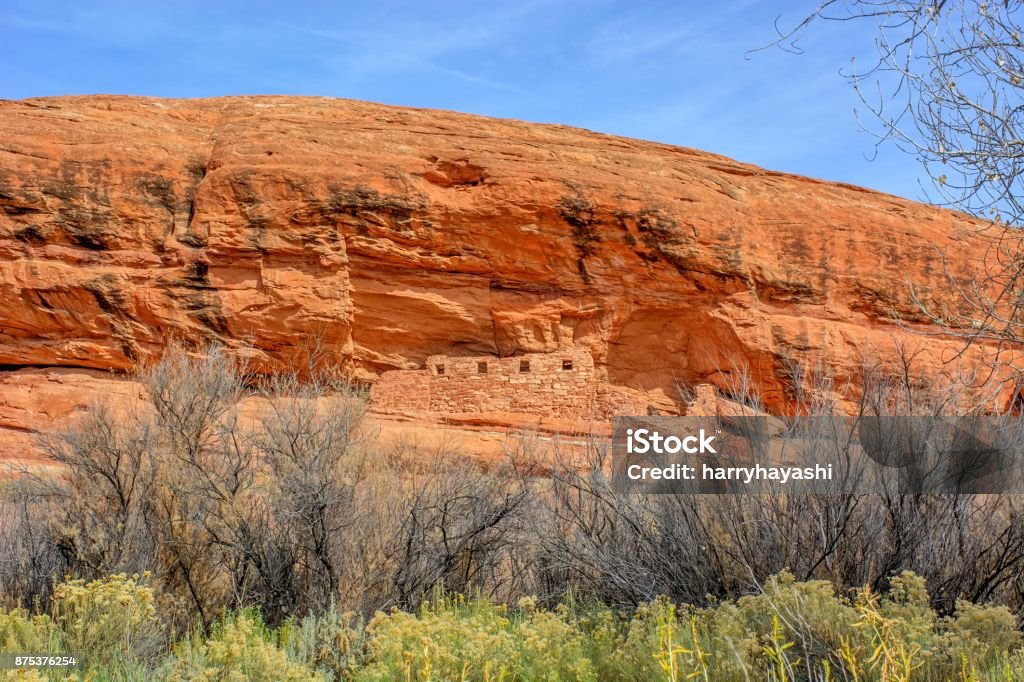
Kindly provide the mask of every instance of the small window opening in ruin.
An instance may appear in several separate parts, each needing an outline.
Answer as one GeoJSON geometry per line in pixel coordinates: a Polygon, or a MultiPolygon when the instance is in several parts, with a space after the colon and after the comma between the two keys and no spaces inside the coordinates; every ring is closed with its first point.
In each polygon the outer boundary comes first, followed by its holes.
{"type": "Polygon", "coordinates": [[[477,370],[479,374],[486,374],[488,369],[486,361],[482,361],[477,363],[477,370]]]}
{"type": "Polygon", "coordinates": [[[571,359],[562,359],[562,369],[566,371],[573,369],[573,363],[571,359]]]}
{"type": "Polygon", "coordinates": [[[520,373],[528,373],[530,370],[530,362],[527,360],[521,360],[520,362],[519,369],[520,373]]]}
{"type": "Polygon", "coordinates": [[[444,375],[445,371],[445,367],[443,364],[440,364],[436,365],[436,373],[439,375],[444,375]]]}

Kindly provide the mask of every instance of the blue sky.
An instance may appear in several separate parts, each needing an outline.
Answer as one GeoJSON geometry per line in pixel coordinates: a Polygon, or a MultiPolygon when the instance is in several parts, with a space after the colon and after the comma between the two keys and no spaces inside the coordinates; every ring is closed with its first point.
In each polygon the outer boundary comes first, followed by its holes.
{"type": "Polygon", "coordinates": [[[0,7],[0,97],[15,99],[47,95],[109,93],[178,97],[202,97],[233,94],[296,94],[333,96],[573,125],[598,131],[705,149],[769,168],[857,184],[921,200],[919,165],[894,148],[883,148],[875,157],[873,138],[861,130],[854,113],[857,97],[839,73],[853,56],[869,56],[874,36],[869,27],[850,24],[820,25],[803,40],[803,56],[773,49],[747,54],[773,38],[775,17],[795,23],[816,1],[759,2],[755,0],[676,1],[558,0],[394,2],[265,2],[261,0],[173,0],[169,2],[4,0],[0,7]]]}

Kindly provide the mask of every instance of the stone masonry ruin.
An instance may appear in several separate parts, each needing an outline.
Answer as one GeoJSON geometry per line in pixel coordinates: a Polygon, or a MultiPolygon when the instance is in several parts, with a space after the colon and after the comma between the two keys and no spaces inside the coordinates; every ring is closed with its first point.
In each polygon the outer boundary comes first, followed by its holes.
{"type": "Polygon", "coordinates": [[[473,413],[496,412],[536,414],[560,418],[606,419],[614,413],[646,413],[646,399],[641,393],[604,385],[596,380],[594,362],[589,352],[582,349],[569,349],[558,352],[530,354],[501,358],[491,356],[453,357],[438,355],[427,358],[424,369],[385,372],[371,390],[371,402],[377,409],[439,413],[473,413]]]}
{"type": "MultiPolygon", "coordinates": [[[[530,414],[563,419],[607,420],[616,415],[647,415],[653,409],[647,396],[642,391],[604,383],[596,376],[594,360],[589,351],[577,347],[554,352],[527,354],[501,358],[490,356],[455,357],[438,355],[428,357],[423,369],[390,371],[382,374],[371,390],[371,403],[377,410],[444,414],[509,413],[530,414]]],[[[705,389],[698,392],[702,407],[710,400],[705,389]]]]}

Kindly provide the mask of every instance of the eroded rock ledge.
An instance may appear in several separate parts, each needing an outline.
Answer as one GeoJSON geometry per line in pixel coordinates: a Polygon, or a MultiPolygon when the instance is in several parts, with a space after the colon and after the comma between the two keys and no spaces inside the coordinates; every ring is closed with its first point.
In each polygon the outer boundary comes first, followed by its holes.
{"type": "MultiPolygon", "coordinates": [[[[374,382],[396,369],[432,373],[431,357],[503,367],[508,358],[574,358],[586,365],[593,396],[624,396],[630,410],[680,410],[680,387],[712,386],[726,392],[738,367],[747,368],[772,410],[785,410],[792,392],[785,366],[794,359],[824,359],[838,377],[854,376],[864,357],[889,355],[897,344],[914,347],[919,365],[940,368],[962,347],[958,339],[918,334],[928,323],[909,295],[909,282],[927,300],[950,301],[949,275],[966,282],[978,273],[985,249],[968,217],[863,189],[768,171],[712,154],[563,127],[329,99],[280,97],[168,100],[122,97],[72,97],[0,102],[0,369],[126,370],[176,337],[195,342],[215,341],[245,350],[263,368],[294,361],[313,340],[361,378],[374,382]]],[[[16,382],[1,382],[0,427],[19,428],[12,414],[16,382]]],[[[520,397],[496,411],[541,411],[520,397]]],[[[977,363],[988,350],[978,345],[962,361],[977,363]]]]}

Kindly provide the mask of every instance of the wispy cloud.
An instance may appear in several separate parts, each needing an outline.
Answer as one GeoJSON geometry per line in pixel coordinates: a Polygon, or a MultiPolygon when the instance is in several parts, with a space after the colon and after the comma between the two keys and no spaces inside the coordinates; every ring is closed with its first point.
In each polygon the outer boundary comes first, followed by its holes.
{"type": "Polygon", "coordinates": [[[393,15],[385,22],[360,22],[341,28],[306,28],[292,25],[291,30],[333,43],[338,51],[323,56],[338,69],[344,69],[349,76],[400,72],[427,73],[446,78],[452,78],[471,85],[512,93],[525,94],[524,90],[503,79],[488,77],[462,65],[480,63],[479,52],[497,49],[514,41],[520,32],[529,29],[533,17],[544,8],[544,2],[535,0],[528,2],[496,5],[482,12],[470,13],[456,11],[437,16],[410,16],[393,15]],[[438,31],[438,20],[445,25],[438,31]]]}

